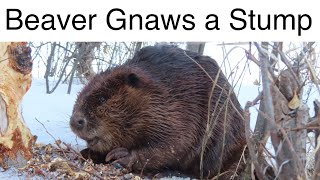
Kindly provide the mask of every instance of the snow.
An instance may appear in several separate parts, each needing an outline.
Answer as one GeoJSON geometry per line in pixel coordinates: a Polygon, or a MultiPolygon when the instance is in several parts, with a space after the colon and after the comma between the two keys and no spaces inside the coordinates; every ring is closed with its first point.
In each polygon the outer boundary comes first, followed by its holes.
{"type": "Polygon", "coordinates": [[[56,90],[51,94],[46,94],[45,84],[45,80],[39,79],[33,79],[33,81],[30,89],[24,97],[22,103],[22,113],[25,121],[27,125],[30,129],[33,135],[39,136],[37,142],[46,143],[54,143],[54,139],[46,132],[46,129],[55,139],[59,139],[67,143],[75,144],[84,145],[84,142],[76,137],[69,127],[69,118],[71,115],[73,106],[77,96],[77,94],[81,89],[83,85],[73,85],[71,94],[67,94],[68,84],[60,84],[56,90]],[[45,128],[40,124],[44,124],[45,128]]]}
{"type": "Polygon", "coordinates": [[[3,178],[3,180],[7,179],[14,180],[19,180],[23,178],[19,178],[17,170],[13,168],[7,169],[9,170],[3,171],[2,167],[1,169],[0,167],[0,179],[2,180],[3,178]]]}

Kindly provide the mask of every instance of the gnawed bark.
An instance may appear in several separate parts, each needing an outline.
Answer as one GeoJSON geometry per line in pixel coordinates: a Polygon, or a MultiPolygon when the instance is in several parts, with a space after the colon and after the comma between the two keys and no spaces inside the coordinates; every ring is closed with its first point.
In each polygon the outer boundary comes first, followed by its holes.
{"type": "Polygon", "coordinates": [[[29,89],[31,85],[31,72],[32,68],[31,49],[27,47],[27,43],[19,42],[15,43],[5,42],[1,42],[0,45],[0,165],[4,168],[11,166],[20,167],[26,164],[27,160],[31,158],[31,150],[34,139],[30,131],[25,124],[20,110],[20,103],[24,95],[29,89]]]}

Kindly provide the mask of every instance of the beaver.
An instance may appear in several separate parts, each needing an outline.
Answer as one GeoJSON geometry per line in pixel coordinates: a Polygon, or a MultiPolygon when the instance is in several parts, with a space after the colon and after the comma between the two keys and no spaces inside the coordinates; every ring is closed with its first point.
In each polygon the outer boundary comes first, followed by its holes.
{"type": "Polygon", "coordinates": [[[203,157],[203,177],[213,177],[219,173],[230,176],[234,174],[245,145],[245,131],[242,115],[243,111],[227,79],[219,70],[219,66],[212,58],[178,48],[179,47],[162,45],[160,46],[148,46],[143,48],[123,64],[106,70],[96,75],[83,89],[79,94],[75,103],[70,122],[71,129],[78,136],[87,142],[87,149],[83,150],[84,154],[91,153],[95,163],[116,162],[134,172],[155,173],[173,171],[192,177],[200,177],[200,156],[208,120],[213,121],[212,132],[207,140],[203,157]],[[213,90],[213,86],[216,79],[216,84],[213,90]]]}

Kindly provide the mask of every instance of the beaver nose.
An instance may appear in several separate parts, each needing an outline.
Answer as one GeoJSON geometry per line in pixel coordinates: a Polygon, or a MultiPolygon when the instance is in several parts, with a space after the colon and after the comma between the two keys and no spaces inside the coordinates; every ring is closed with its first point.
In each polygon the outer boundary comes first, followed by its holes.
{"type": "Polygon", "coordinates": [[[76,129],[79,130],[85,129],[83,128],[85,127],[87,123],[85,119],[83,118],[72,118],[71,121],[71,126],[76,129]]]}

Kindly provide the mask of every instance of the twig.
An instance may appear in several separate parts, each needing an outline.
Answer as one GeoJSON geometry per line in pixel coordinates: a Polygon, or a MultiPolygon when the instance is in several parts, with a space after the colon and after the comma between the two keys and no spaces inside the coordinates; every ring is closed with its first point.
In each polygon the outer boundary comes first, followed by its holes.
{"type": "Polygon", "coordinates": [[[307,53],[311,50],[311,48],[315,42],[310,42],[305,46],[304,46],[302,50],[296,59],[297,63],[298,62],[302,61],[306,54],[307,53]]]}
{"type": "MultiPolygon", "coordinates": [[[[71,150],[71,152],[75,154],[76,155],[78,155],[76,156],[89,164],[89,161],[82,156],[82,154],[75,150],[69,145],[64,142],[62,142],[67,148],[71,150]]],[[[94,168],[93,165],[92,168],[94,168]]],[[[96,171],[98,171],[97,169],[96,171]]]]}
{"type": "Polygon", "coordinates": [[[280,165],[279,170],[275,178],[276,180],[278,178],[282,170],[284,165],[288,163],[289,163],[290,160],[287,160],[285,161],[280,165]]]}
{"type": "Polygon", "coordinates": [[[245,50],[246,57],[250,60],[254,62],[254,63],[260,67],[260,63],[261,65],[260,61],[255,58],[249,51],[245,50]]]}
{"type": "Polygon", "coordinates": [[[297,76],[293,70],[292,66],[289,62],[289,61],[286,56],[283,52],[279,50],[280,51],[278,51],[281,57],[282,58],[280,58],[282,62],[286,65],[290,73],[294,78],[296,82],[299,86],[300,88],[301,84],[297,76]]]}
{"type": "Polygon", "coordinates": [[[262,99],[263,94],[261,91],[256,98],[252,101],[248,101],[246,104],[245,109],[248,109],[253,106],[257,105],[260,100],[262,99]]]}
{"type": "MultiPolygon", "coordinates": [[[[56,142],[58,142],[54,137],[47,129],[43,123],[41,122],[36,118],[35,117],[36,121],[37,121],[42,125],[48,135],[51,136],[52,139],[54,139],[55,143],[62,152],[64,155],[67,160],[67,156],[65,152],[65,149],[62,148],[59,143],[56,142]]],[[[71,152],[72,152],[89,164],[90,164],[80,153],[76,151],[70,146],[63,142],[62,142],[65,146],[71,150],[71,152]]],[[[83,169],[81,169],[76,166],[72,164],[69,163],[72,163],[68,161],[69,164],[77,168],[78,169],[88,173],[94,175],[100,179],[104,179],[102,177],[92,172],[87,171],[83,169]]],[[[95,167],[90,165],[95,171],[99,172],[95,167]]]]}
{"type": "Polygon", "coordinates": [[[320,126],[303,126],[305,127],[299,127],[289,129],[292,131],[309,130],[315,130],[320,128],[320,126]]]}
{"type": "Polygon", "coordinates": [[[232,92],[229,88],[229,93],[226,100],[225,111],[223,126],[223,137],[221,151],[219,166],[218,171],[218,176],[217,174],[218,178],[220,176],[220,172],[223,159],[223,156],[225,144],[226,130],[226,126],[227,126],[226,124],[228,112],[228,104],[230,100],[230,97],[232,92]]]}
{"type": "Polygon", "coordinates": [[[55,141],[55,143],[62,151],[66,159],[67,159],[67,154],[66,156],[65,152],[58,142],[54,137],[47,129],[43,123],[41,122],[36,118],[34,119],[41,124],[45,130],[48,135],[52,137],[51,138],[55,141]]]}
{"type": "Polygon", "coordinates": [[[241,156],[237,164],[237,166],[235,170],[233,175],[232,175],[230,179],[232,180],[237,176],[238,176],[237,172],[239,168],[241,161],[244,160],[245,162],[245,151],[247,147],[247,144],[243,149],[241,156]]]}
{"type": "Polygon", "coordinates": [[[282,43],[274,42],[271,54],[274,56],[270,56],[270,65],[272,68],[273,70],[275,66],[278,61],[278,58],[273,58],[278,56],[278,52],[279,46],[282,46],[282,43]]]}
{"type": "Polygon", "coordinates": [[[67,148],[71,150],[71,153],[73,153],[79,158],[80,158],[93,168],[95,171],[99,172],[99,170],[97,169],[92,165],[91,164],[88,160],[83,157],[81,153],[80,153],[74,149],[69,145],[64,142],[62,142],[67,148]]]}
{"type": "Polygon", "coordinates": [[[247,45],[251,42],[236,42],[232,43],[225,43],[217,44],[217,46],[221,46],[230,45],[234,46],[237,45],[247,45]]]}
{"type": "Polygon", "coordinates": [[[70,162],[67,162],[69,166],[73,167],[74,168],[79,170],[77,171],[83,171],[92,175],[95,176],[101,180],[105,179],[104,178],[98,174],[94,172],[91,172],[82,168],[80,168],[73,163],[69,161],[70,162]]]}
{"type": "Polygon", "coordinates": [[[247,142],[247,144],[252,163],[254,164],[256,171],[256,173],[259,179],[265,179],[264,175],[263,174],[260,166],[259,165],[255,152],[255,148],[254,148],[250,134],[250,114],[249,109],[251,102],[247,102],[246,106],[245,106],[246,108],[244,112],[245,122],[245,134],[247,142]]]}
{"type": "Polygon", "coordinates": [[[148,163],[155,155],[154,155],[149,158],[151,159],[147,159],[146,163],[144,164],[140,173],[140,177],[143,177],[143,172],[145,168],[148,163]]]}
{"type": "Polygon", "coordinates": [[[218,176],[223,176],[225,174],[229,173],[231,171],[224,171],[226,172],[222,172],[222,173],[218,175],[213,177],[212,180],[218,179],[220,177],[218,176]]]}
{"type": "Polygon", "coordinates": [[[9,60],[9,58],[5,58],[5,59],[0,60],[0,63],[5,61],[8,60],[9,60]]]}

